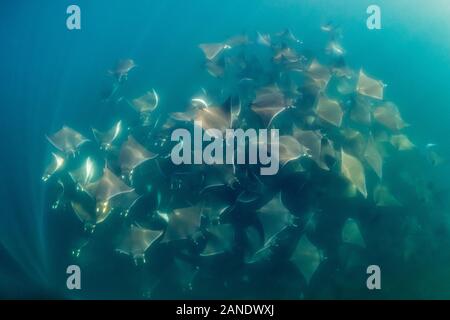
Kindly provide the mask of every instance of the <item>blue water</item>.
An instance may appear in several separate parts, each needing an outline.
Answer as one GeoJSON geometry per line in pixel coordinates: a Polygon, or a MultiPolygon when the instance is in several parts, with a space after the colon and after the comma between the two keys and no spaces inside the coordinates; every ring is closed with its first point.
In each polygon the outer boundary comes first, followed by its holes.
{"type": "MultiPolygon", "coordinates": [[[[45,188],[40,179],[51,149],[45,137],[66,124],[84,133],[111,114],[100,104],[101,93],[112,84],[107,72],[119,59],[132,57],[138,64],[124,90],[133,97],[153,86],[158,91],[164,108],[171,110],[183,108],[186,101],[208,78],[203,69],[199,43],[220,41],[235,34],[258,31],[270,33],[289,28],[314,52],[325,46],[326,36],[319,31],[322,23],[332,21],[341,27],[343,35],[342,44],[346,50],[348,63],[356,69],[360,67],[387,83],[386,99],[395,101],[410,126],[406,132],[420,149],[430,142],[450,149],[450,93],[448,86],[450,75],[450,21],[450,2],[443,0],[378,0],[374,1],[358,0],[339,1],[335,0],[263,0],[229,1],[207,0],[121,1],[117,0],[37,1],[19,1],[0,3],[0,85],[1,109],[0,124],[1,146],[0,223],[0,297],[69,297],[73,294],[64,291],[65,279],[64,258],[60,258],[71,247],[58,239],[58,225],[45,209],[45,188]],[[382,8],[382,30],[369,31],[366,27],[366,7],[374,2],[382,8]],[[74,3],[80,6],[82,15],[82,30],[68,31],[65,25],[67,6],[74,3]]],[[[412,273],[404,278],[419,278],[416,284],[397,286],[393,297],[450,297],[450,275],[440,270],[433,280],[431,265],[426,275],[412,273]],[[430,285],[441,283],[438,293],[430,289],[430,285]]],[[[100,289],[83,297],[122,297],[132,291],[125,282],[107,292],[100,289]]],[[[448,187],[449,167],[425,173],[438,184],[448,187]]],[[[448,251],[442,241],[437,243],[436,253],[448,251]]],[[[113,266],[104,272],[114,276],[113,266]]]]}

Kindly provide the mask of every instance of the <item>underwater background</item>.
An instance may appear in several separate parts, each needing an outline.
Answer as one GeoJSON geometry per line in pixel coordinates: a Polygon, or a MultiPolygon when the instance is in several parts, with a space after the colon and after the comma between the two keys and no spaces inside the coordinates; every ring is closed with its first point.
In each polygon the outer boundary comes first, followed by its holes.
{"type": "MultiPolygon", "coordinates": [[[[134,97],[151,88],[157,89],[164,111],[177,110],[210,79],[203,68],[203,56],[198,47],[200,43],[220,41],[240,33],[274,33],[289,28],[311,52],[320,52],[327,42],[319,27],[329,21],[339,26],[343,35],[341,43],[346,50],[346,62],[357,70],[361,67],[387,84],[385,97],[398,105],[403,117],[410,125],[405,131],[421,153],[429,143],[440,146],[444,156],[450,156],[450,92],[449,88],[450,70],[450,2],[443,0],[379,0],[375,1],[355,0],[342,1],[324,0],[263,0],[227,1],[207,0],[121,1],[117,0],[75,1],[18,1],[0,3],[0,80],[1,112],[0,259],[0,298],[143,298],[139,287],[146,271],[122,257],[113,257],[100,248],[95,253],[96,263],[87,270],[82,268],[82,291],[69,291],[66,287],[66,266],[77,262],[71,254],[81,227],[59,212],[52,212],[46,202],[46,187],[41,178],[52,148],[45,136],[54,133],[65,124],[87,134],[94,127],[109,127],[114,119],[108,106],[101,102],[112,83],[107,71],[120,59],[132,58],[139,66],[131,72],[123,90],[127,96],[134,97]],[[81,7],[82,30],[69,31],[66,27],[66,9],[72,3],[81,7]],[[366,26],[366,8],[372,4],[380,5],[382,15],[382,29],[370,31],[366,26]]],[[[385,212],[366,221],[365,227],[376,246],[367,263],[380,265],[382,272],[382,291],[369,291],[365,286],[365,269],[353,277],[362,279],[356,284],[328,278],[325,270],[318,282],[326,283],[325,289],[312,290],[306,297],[315,299],[450,298],[450,165],[420,165],[406,157],[399,160],[399,167],[417,166],[417,184],[429,195],[426,206],[411,204],[402,212],[385,212]],[[401,264],[395,258],[403,238],[410,236],[405,225],[409,215],[414,217],[413,236],[416,253],[413,259],[401,264]]],[[[252,283],[223,286],[219,278],[229,272],[227,264],[219,264],[216,274],[206,278],[194,293],[167,289],[158,291],[154,298],[300,298],[296,288],[295,272],[286,267],[273,270],[269,279],[263,275],[252,283]]],[[[386,172],[385,179],[396,180],[396,170],[386,172]]]]}

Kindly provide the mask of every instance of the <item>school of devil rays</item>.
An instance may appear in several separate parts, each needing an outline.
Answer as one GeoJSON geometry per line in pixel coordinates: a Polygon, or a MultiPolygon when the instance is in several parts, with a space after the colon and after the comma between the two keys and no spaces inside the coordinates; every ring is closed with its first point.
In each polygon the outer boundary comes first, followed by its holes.
{"type": "MultiPolygon", "coordinates": [[[[424,248],[421,232],[427,231],[424,215],[437,211],[440,194],[426,178],[426,168],[444,165],[446,161],[434,143],[420,149],[405,133],[411,125],[404,120],[396,103],[385,98],[389,89],[376,75],[376,70],[354,69],[347,62],[340,28],[327,23],[320,28],[327,38],[320,60],[289,30],[273,34],[238,35],[221,42],[200,44],[198,52],[204,55],[204,70],[220,85],[209,88],[208,83],[186,99],[186,105],[173,112],[164,112],[164,97],[151,87],[138,98],[119,94],[122,84],[133,82],[132,74],[138,63],[130,59],[121,60],[109,73],[114,79],[114,87],[106,100],[121,107],[114,109],[119,120],[83,133],[62,123],[59,131],[47,135],[53,149],[50,162],[43,176],[47,191],[48,206],[59,214],[69,216],[82,235],[73,245],[72,260],[84,270],[107,261],[96,259],[96,252],[106,250],[127,262],[138,275],[135,288],[137,296],[152,298],[330,298],[363,297],[368,296],[366,267],[373,264],[392,270],[417,263],[433,253],[433,248],[424,248]],[[170,137],[174,129],[183,128],[193,133],[195,121],[201,121],[202,129],[279,129],[279,170],[276,175],[260,175],[260,164],[174,164],[169,156],[175,144],[170,137]]],[[[387,290],[399,273],[384,276],[383,284],[387,290]]],[[[130,279],[134,271],[116,276],[130,279]]]]}

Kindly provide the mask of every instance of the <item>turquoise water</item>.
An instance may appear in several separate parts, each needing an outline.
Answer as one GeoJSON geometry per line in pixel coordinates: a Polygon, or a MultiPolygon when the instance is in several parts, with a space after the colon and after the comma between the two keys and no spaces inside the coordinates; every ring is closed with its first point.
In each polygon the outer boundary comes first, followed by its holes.
{"type": "MultiPolygon", "coordinates": [[[[152,87],[158,91],[164,112],[182,109],[199,88],[213,82],[204,70],[200,43],[221,41],[239,33],[276,33],[288,27],[303,42],[303,46],[320,57],[328,39],[319,26],[329,21],[339,26],[343,35],[341,42],[346,51],[346,63],[355,70],[362,67],[370,74],[386,83],[385,99],[397,104],[405,121],[412,125],[404,131],[423,155],[429,142],[438,145],[444,157],[450,156],[448,137],[450,133],[450,93],[448,89],[450,66],[449,22],[450,2],[443,0],[423,1],[369,1],[295,0],[199,1],[78,1],[81,9],[82,30],[68,31],[65,26],[67,1],[18,1],[0,4],[1,71],[0,75],[2,154],[2,169],[0,231],[0,297],[141,298],[143,278],[149,277],[143,267],[136,268],[125,258],[107,254],[101,244],[92,254],[97,262],[89,264],[83,280],[87,287],[76,293],[65,288],[65,268],[76,260],[70,255],[82,232],[74,220],[59,212],[48,210],[46,185],[42,183],[41,177],[52,150],[44,136],[59,130],[64,123],[86,134],[92,126],[105,128],[115,119],[110,105],[100,102],[113,83],[107,71],[120,59],[132,58],[138,65],[122,88],[124,96],[135,97],[152,87]],[[366,28],[366,8],[374,2],[381,7],[383,29],[371,31],[366,28]]],[[[426,205],[416,205],[415,198],[408,198],[403,210],[378,213],[369,212],[362,219],[370,243],[367,264],[380,264],[383,273],[382,291],[368,291],[365,287],[365,270],[358,274],[354,284],[346,278],[341,279],[326,270],[306,296],[312,298],[450,298],[450,282],[448,245],[450,240],[449,207],[449,165],[434,167],[404,155],[392,160],[393,166],[384,177],[395,185],[399,168],[412,167],[419,186],[432,195],[426,205]],[[410,236],[415,249],[412,260],[400,263],[401,243],[410,236]]],[[[203,297],[210,298],[296,298],[306,294],[296,288],[296,273],[288,268],[275,269],[273,281],[242,282],[235,280],[248,271],[225,265],[207,276],[193,292],[160,292],[155,298],[203,297]],[[219,274],[230,270],[227,288],[219,274]]],[[[254,279],[267,279],[263,270],[256,270],[254,279]]]]}

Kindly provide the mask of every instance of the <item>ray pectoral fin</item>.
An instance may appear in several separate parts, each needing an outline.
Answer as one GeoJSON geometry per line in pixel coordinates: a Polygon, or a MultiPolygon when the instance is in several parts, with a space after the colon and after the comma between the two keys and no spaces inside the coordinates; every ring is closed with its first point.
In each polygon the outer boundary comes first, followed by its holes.
{"type": "Polygon", "coordinates": [[[131,225],[126,231],[121,240],[116,250],[121,253],[128,255],[134,259],[137,263],[139,259],[145,262],[145,258],[144,254],[149,248],[153,244],[160,238],[163,232],[143,228],[135,225],[131,225]]]}
{"type": "Polygon", "coordinates": [[[120,213],[126,216],[127,216],[128,212],[130,209],[135,203],[139,198],[139,196],[134,190],[130,190],[118,194],[110,198],[108,202],[109,202],[111,209],[117,209],[121,212],[120,213]]]}
{"type": "Polygon", "coordinates": [[[202,50],[204,54],[206,59],[211,61],[214,60],[219,57],[222,52],[226,49],[230,48],[230,46],[222,43],[209,43],[207,44],[200,44],[199,46],[201,50],[202,50]]]}
{"type": "Polygon", "coordinates": [[[304,146],[307,150],[308,155],[314,160],[319,167],[328,169],[324,163],[323,163],[321,155],[322,155],[322,135],[317,131],[308,130],[304,130],[294,127],[293,136],[298,140],[300,144],[304,146]]]}
{"type": "Polygon", "coordinates": [[[352,218],[348,218],[345,222],[343,227],[342,230],[341,236],[344,243],[348,243],[362,247],[365,247],[366,245],[361,233],[358,223],[353,219],[352,218]]]}
{"type": "Polygon", "coordinates": [[[265,242],[266,243],[274,236],[282,230],[287,226],[292,224],[293,217],[289,210],[285,208],[281,200],[281,194],[277,194],[273,199],[260,209],[258,211],[258,217],[263,227],[265,242]]]}
{"type": "Polygon", "coordinates": [[[341,171],[342,175],[350,181],[366,199],[367,195],[367,191],[366,186],[364,169],[360,161],[355,157],[346,153],[341,149],[341,171]]]}
{"type": "Polygon", "coordinates": [[[151,91],[149,91],[143,95],[137,98],[133,99],[131,104],[134,109],[141,114],[147,114],[152,112],[158,107],[159,103],[159,97],[155,89],[151,89],[151,91]]]}
{"type": "Polygon", "coordinates": [[[92,131],[96,141],[98,142],[103,149],[109,149],[112,145],[115,140],[120,136],[122,129],[122,121],[118,121],[114,126],[107,131],[106,132],[102,132],[92,127],[92,131]]]}
{"type": "Polygon", "coordinates": [[[375,99],[382,100],[383,98],[383,93],[385,85],[380,80],[376,80],[368,76],[361,70],[360,69],[359,77],[357,85],[357,92],[362,95],[364,95],[375,99]]]}
{"type": "Polygon", "coordinates": [[[309,284],[313,275],[314,275],[322,260],[322,256],[320,252],[316,246],[310,242],[306,235],[303,235],[299,241],[292,255],[291,260],[298,268],[301,272],[305,278],[307,283],[309,284]]]}
{"type": "Polygon", "coordinates": [[[51,178],[55,173],[59,171],[63,168],[65,163],[65,159],[62,157],[54,153],[52,153],[52,160],[50,164],[46,168],[42,177],[42,179],[44,182],[51,178]]]}
{"type": "Polygon", "coordinates": [[[320,96],[317,103],[315,111],[318,116],[323,120],[335,126],[340,127],[342,123],[343,115],[344,114],[341,107],[338,102],[330,99],[323,96],[320,96]]]}
{"type": "Polygon", "coordinates": [[[373,112],[374,119],[379,123],[385,127],[393,131],[398,131],[406,127],[407,125],[403,120],[398,109],[396,105],[390,102],[385,102],[385,103],[375,108],[373,112]]]}
{"type": "Polygon", "coordinates": [[[293,160],[297,159],[307,154],[307,149],[303,146],[294,138],[290,136],[280,136],[279,141],[279,161],[282,166],[293,160]]]}
{"type": "Polygon", "coordinates": [[[368,140],[366,148],[364,154],[364,158],[380,179],[382,178],[382,163],[383,161],[381,156],[371,135],[368,140]]]}
{"type": "Polygon", "coordinates": [[[402,205],[394,196],[390,191],[385,185],[380,184],[375,187],[373,194],[373,199],[376,205],[380,207],[397,207],[402,205]]]}
{"type": "Polygon", "coordinates": [[[280,112],[286,108],[287,103],[284,95],[278,87],[275,85],[262,88],[256,93],[256,97],[253,101],[251,108],[261,119],[267,128],[271,124],[273,120],[280,112]]]}
{"type": "Polygon", "coordinates": [[[187,239],[193,235],[197,231],[200,226],[201,218],[201,207],[197,206],[189,207],[177,209],[174,209],[173,212],[168,215],[168,219],[169,219],[167,228],[163,238],[161,242],[168,242],[187,239]]]}
{"type": "Polygon", "coordinates": [[[96,174],[96,171],[95,166],[92,160],[88,157],[82,166],[76,169],[69,172],[69,174],[73,181],[77,184],[78,188],[84,189],[82,188],[84,188],[93,181],[96,174]]]}
{"type": "Polygon", "coordinates": [[[151,152],[146,149],[140,144],[130,135],[127,140],[122,146],[120,151],[119,160],[122,173],[126,174],[130,174],[134,169],[145,161],[153,159],[158,155],[151,152]]]}
{"type": "Polygon", "coordinates": [[[108,217],[111,212],[112,208],[112,204],[117,203],[115,198],[123,194],[132,192],[133,190],[128,186],[109,169],[105,168],[103,175],[98,181],[88,184],[85,188],[86,190],[96,202],[96,214],[97,216],[96,223],[101,223],[108,217]]]}
{"type": "Polygon", "coordinates": [[[64,125],[61,130],[50,136],[47,136],[47,138],[51,144],[61,151],[67,154],[71,154],[75,153],[80,146],[89,140],[82,135],[78,132],[64,125]]]}
{"type": "Polygon", "coordinates": [[[233,247],[235,238],[235,234],[234,227],[230,224],[221,224],[213,226],[207,228],[208,233],[207,236],[207,244],[205,248],[202,253],[203,256],[212,256],[228,252],[232,252],[231,251],[233,247]]]}
{"type": "Polygon", "coordinates": [[[402,134],[397,134],[399,135],[392,135],[390,140],[391,144],[395,147],[400,151],[405,151],[413,149],[415,147],[414,145],[409,139],[406,135],[402,134]]]}
{"type": "Polygon", "coordinates": [[[92,232],[97,224],[103,221],[104,219],[105,218],[100,215],[99,215],[95,208],[91,208],[91,207],[83,203],[75,201],[71,201],[71,205],[72,209],[76,215],[79,219],[84,225],[85,230],[92,232]]]}
{"type": "Polygon", "coordinates": [[[307,70],[308,71],[308,75],[313,79],[315,84],[318,86],[319,90],[324,90],[327,86],[331,78],[331,74],[330,70],[326,67],[322,65],[316,60],[314,59],[307,70]]]}

